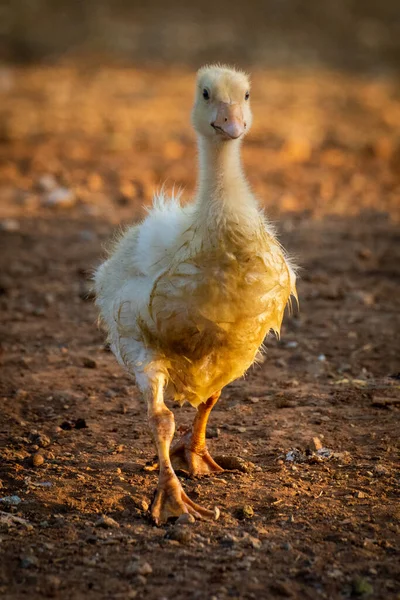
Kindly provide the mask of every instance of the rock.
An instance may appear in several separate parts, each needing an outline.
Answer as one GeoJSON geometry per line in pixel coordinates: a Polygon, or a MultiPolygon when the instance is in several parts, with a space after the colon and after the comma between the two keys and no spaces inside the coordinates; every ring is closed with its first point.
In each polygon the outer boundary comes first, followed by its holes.
{"type": "Polygon", "coordinates": [[[241,519],[251,519],[254,515],[254,510],[252,506],[248,504],[246,504],[238,509],[237,514],[238,512],[238,518],[241,519]]]}
{"type": "Polygon", "coordinates": [[[47,591],[47,594],[51,596],[55,596],[61,585],[61,579],[58,577],[54,575],[47,575],[45,579],[45,583],[47,591]]]}
{"type": "Polygon", "coordinates": [[[52,174],[46,174],[39,178],[39,179],[37,183],[37,188],[38,186],[39,191],[46,192],[50,192],[56,188],[57,188],[58,184],[55,178],[52,174]]]}
{"type": "Polygon", "coordinates": [[[165,537],[170,540],[174,540],[182,544],[187,544],[192,540],[193,534],[190,528],[185,525],[175,525],[168,531],[165,537]]]}
{"type": "Polygon", "coordinates": [[[220,429],[217,427],[213,427],[211,426],[207,428],[206,437],[208,439],[218,438],[220,434],[220,429]]]}
{"type": "Polygon", "coordinates": [[[13,232],[19,231],[20,227],[20,226],[19,222],[15,219],[9,218],[1,220],[0,223],[0,231],[13,232]]]}
{"type": "Polygon", "coordinates": [[[31,568],[35,568],[39,567],[40,563],[39,559],[36,556],[32,555],[28,555],[26,556],[21,556],[20,559],[20,564],[21,568],[26,569],[31,568]]]}
{"type": "Polygon", "coordinates": [[[76,203],[76,197],[72,190],[64,187],[56,187],[45,196],[43,203],[45,206],[66,208],[74,206],[76,203]]]}
{"type": "Polygon", "coordinates": [[[39,452],[36,452],[32,457],[32,463],[34,467],[38,467],[44,464],[45,460],[43,455],[39,452]]]}
{"type": "Polygon", "coordinates": [[[41,433],[36,432],[32,432],[31,434],[30,432],[29,438],[32,443],[33,444],[38,446],[44,448],[50,445],[52,443],[51,442],[50,438],[46,435],[41,433]]]}
{"type": "Polygon", "coordinates": [[[262,543],[260,539],[255,537],[248,534],[249,535],[246,535],[244,539],[247,545],[248,545],[254,549],[261,549],[262,545],[262,543]]]}
{"type": "Polygon", "coordinates": [[[187,524],[191,524],[195,523],[195,517],[192,515],[188,513],[184,513],[179,516],[176,522],[178,524],[183,524],[181,525],[187,524]]]}
{"type": "Polygon", "coordinates": [[[379,465],[379,464],[375,466],[373,470],[374,474],[380,477],[389,475],[390,473],[388,469],[382,465],[379,465]]]}
{"type": "Polygon", "coordinates": [[[103,515],[94,523],[95,527],[110,528],[119,528],[119,523],[117,522],[112,518],[105,515],[103,515]]]}
{"type": "Polygon", "coordinates": [[[20,497],[16,495],[11,495],[1,498],[0,497],[0,502],[4,504],[6,504],[10,506],[18,506],[21,502],[22,501],[20,497]]]}
{"type": "Polygon", "coordinates": [[[239,539],[235,536],[232,534],[227,533],[222,537],[220,541],[221,545],[225,546],[232,547],[239,542],[239,539]]]}
{"type": "Polygon", "coordinates": [[[281,581],[276,581],[270,585],[270,589],[273,593],[283,597],[291,597],[294,595],[289,585],[289,583],[281,581]]]}
{"type": "Polygon", "coordinates": [[[367,497],[367,494],[365,492],[361,491],[357,491],[356,493],[355,491],[355,497],[359,499],[363,499],[367,497]]]}
{"type": "Polygon", "coordinates": [[[83,367],[86,368],[91,369],[95,369],[97,368],[97,364],[96,361],[88,357],[84,357],[82,361],[83,367]]]}
{"type": "Polygon", "coordinates": [[[127,565],[125,571],[126,575],[135,575],[145,577],[153,572],[151,565],[147,562],[139,560],[135,560],[127,565]]]}
{"type": "Polygon", "coordinates": [[[365,578],[361,577],[357,577],[353,579],[352,584],[352,594],[353,594],[357,596],[365,595],[374,593],[373,592],[373,588],[372,586],[365,578]]]}
{"type": "Polygon", "coordinates": [[[225,470],[237,470],[244,473],[248,473],[255,470],[255,464],[249,461],[246,461],[240,457],[234,456],[224,455],[214,456],[216,462],[225,470]]]}
{"type": "Polygon", "coordinates": [[[322,449],[323,448],[323,444],[322,443],[318,437],[313,437],[310,443],[310,449],[315,452],[322,449]]]}

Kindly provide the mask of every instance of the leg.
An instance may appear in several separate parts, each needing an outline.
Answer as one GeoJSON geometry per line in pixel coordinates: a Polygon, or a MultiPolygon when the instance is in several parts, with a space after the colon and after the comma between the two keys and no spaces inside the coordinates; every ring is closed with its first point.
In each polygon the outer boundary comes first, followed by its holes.
{"type": "Polygon", "coordinates": [[[210,511],[205,509],[191,501],[185,493],[173,469],[169,454],[170,446],[174,433],[175,426],[173,415],[165,405],[163,399],[163,388],[165,380],[164,375],[155,375],[146,387],[144,394],[148,408],[148,416],[150,427],[157,449],[159,464],[159,481],[154,501],[151,508],[152,517],[157,525],[163,524],[171,517],[177,517],[182,514],[189,513],[198,518],[204,517],[209,518],[218,518],[219,513],[217,509],[210,511]]]}
{"type": "Polygon", "coordinates": [[[204,403],[199,406],[191,430],[186,433],[172,448],[170,454],[172,460],[175,466],[188,470],[191,476],[198,476],[215,472],[222,472],[224,469],[215,462],[209,453],[206,444],[206,429],[209,416],[212,409],[219,398],[220,391],[212,396],[204,403]]]}

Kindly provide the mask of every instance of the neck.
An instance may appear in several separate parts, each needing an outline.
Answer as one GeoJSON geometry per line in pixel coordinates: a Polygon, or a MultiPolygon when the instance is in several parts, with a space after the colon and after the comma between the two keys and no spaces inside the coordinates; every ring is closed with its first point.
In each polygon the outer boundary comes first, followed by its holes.
{"type": "Polygon", "coordinates": [[[240,153],[240,140],[233,140],[225,142],[219,142],[199,137],[198,143],[199,149],[199,170],[198,199],[201,204],[217,203],[224,206],[239,206],[241,201],[250,195],[247,183],[242,168],[240,153]]]}

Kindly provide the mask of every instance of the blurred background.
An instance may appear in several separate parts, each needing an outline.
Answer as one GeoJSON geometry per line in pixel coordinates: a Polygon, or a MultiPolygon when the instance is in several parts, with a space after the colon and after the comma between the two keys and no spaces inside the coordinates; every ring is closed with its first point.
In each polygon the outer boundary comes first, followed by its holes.
{"type": "Polygon", "coordinates": [[[194,182],[195,143],[189,122],[195,69],[206,62],[225,61],[252,71],[255,124],[245,147],[245,159],[253,185],[272,212],[308,210],[315,214],[352,213],[371,208],[397,216],[399,207],[400,123],[400,11],[396,0],[345,0],[322,2],[315,0],[276,0],[241,2],[204,0],[201,4],[178,2],[94,1],[4,0],[0,8],[0,149],[3,201],[11,199],[11,213],[17,200],[25,209],[52,204],[60,206],[82,203],[117,220],[139,213],[162,182],[176,182],[192,193],[194,182]],[[115,203],[128,211],[115,214],[115,203]]]}

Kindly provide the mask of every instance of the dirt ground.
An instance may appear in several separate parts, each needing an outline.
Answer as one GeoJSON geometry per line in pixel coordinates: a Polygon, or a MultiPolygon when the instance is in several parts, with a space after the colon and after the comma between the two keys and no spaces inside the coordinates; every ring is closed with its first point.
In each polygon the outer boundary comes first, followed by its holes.
{"type": "MultiPolygon", "coordinates": [[[[195,142],[189,123],[194,74],[185,70],[77,69],[71,67],[3,68],[0,72],[1,273],[0,277],[1,363],[0,403],[0,596],[5,599],[34,598],[92,599],[113,598],[215,600],[281,598],[400,598],[399,421],[400,393],[399,339],[400,245],[400,89],[397,81],[328,72],[254,71],[253,76],[254,129],[244,144],[244,161],[250,182],[280,233],[281,240],[301,267],[299,284],[300,312],[285,319],[280,342],[269,336],[264,361],[225,389],[211,416],[209,445],[214,454],[243,457],[238,469],[194,482],[180,473],[186,492],[197,502],[222,509],[219,521],[154,527],[147,516],[158,474],[144,469],[154,454],[146,422],[146,411],[132,380],[122,372],[105,346],[89,290],[89,277],[118,225],[141,219],[156,186],[179,184],[188,199],[195,186],[195,142]],[[328,451],[311,451],[315,436],[328,451]]],[[[190,407],[174,407],[178,427],[188,426],[194,413],[190,407]]]]}

